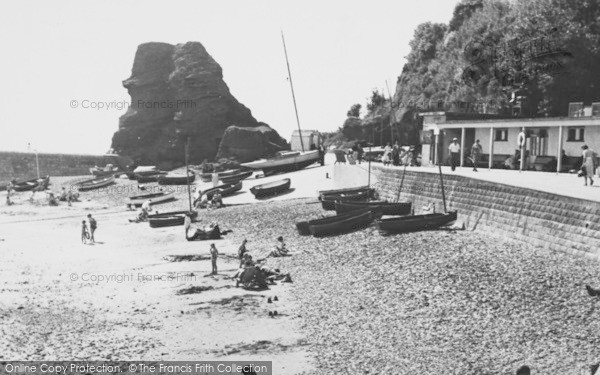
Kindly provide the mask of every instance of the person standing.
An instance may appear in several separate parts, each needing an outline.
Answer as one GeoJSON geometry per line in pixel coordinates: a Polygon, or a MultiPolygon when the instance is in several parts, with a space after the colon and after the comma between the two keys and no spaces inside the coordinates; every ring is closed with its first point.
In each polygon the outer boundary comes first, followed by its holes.
{"type": "Polygon", "coordinates": [[[82,243],[85,244],[87,243],[87,239],[89,238],[89,235],[87,227],[86,222],[84,219],[82,222],[82,230],[81,235],[82,243]]]}
{"type": "Polygon", "coordinates": [[[146,220],[151,210],[151,200],[149,199],[142,204],[141,208],[142,212],[142,216],[144,220],[146,220]]]}
{"type": "Polygon", "coordinates": [[[210,246],[210,250],[212,266],[212,274],[215,275],[217,274],[217,263],[218,251],[214,243],[213,242],[210,246]]]}
{"type": "Polygon", "coordinates": [[[477,168],[482,152],[482,147],[480,144],[480,142],[478,138],[472,146],[471,151],[473,166],[473,171],[478,171],[477,168]]]}
{"type": "Polygon", "coordinates": [[[584,185],[587,186],[587,179],[589,178],[591,186],[594,182],[592,178],[595,172],[595,163],[596,153],[592,150],[586,145],[583,145],[582,148],[583,149],[582,156],[583,160],[582,161],[582,170],[584,170],[583,176],[584,178],[584,185]]]}
{"type": "Polygon", "coordinates": [[[10,200],[11,194],[13,187],[13,181],[9,181],[6,188],[7,190],[6,203],[8,206],[12,205],[12,201],[10,200]]]}
{"type": "Polygon", "coordinates": [[[97,228],[97,221],[93,218],[91,214],[89,214],[87,215],[90,227],[90,241],[93,243],[95,243],[95,239],[94,235],[95,231],[97,228]]]}
{"type": "Polygon", "coordinates": [[[390,157],[392,150],[392,149],[389,142],[385,145],[384,152],[382,157],[382,161],[384,165],[389,165],[390,163],[390,157]]]}
{"type": "Polygon", "coordinates": [[[400,148],[398,143],[397,140],[394,144],[392,151],[392,163],[394,166],[398,166],[400,163],[400,148]]]}
{"type": "Polygon", "coordinates": [[[361,164],[363,157],[364,151],[362,146],[359,142],[357,145],[357,149],[358,153],[357,156],[359,165],[360,164],[361,164]]]}
{"type": "Polygon", "coordinates": [[[460,154],[461,148],[459,144],[458,143],[458,139],[454,137],[452,142],[449,146],[449,150],[451,157],[451,171],[455,171],[456,167],[460,164],[460,154]]]}
{"type": "Polygon", "coordinates": [[[246,247],[247,239],[244,239],[238,250],[238,257],[240,261],[240,268],[242,268],[244,264],[244,258],[248,251],[246,247]]]}
{"type": "Polygon", "coordinates": [[[323,144],[321,144],[318,149],[319,151],[319,157],[321,166],[324,166],[325,164],[324,157],[325,159],[325,148],[323,144]]]}

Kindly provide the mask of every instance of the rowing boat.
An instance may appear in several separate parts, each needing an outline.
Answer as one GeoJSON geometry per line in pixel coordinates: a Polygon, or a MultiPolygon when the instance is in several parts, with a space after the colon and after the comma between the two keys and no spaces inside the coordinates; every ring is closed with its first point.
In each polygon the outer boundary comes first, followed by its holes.
{"type": "Polygon", "coordinates": [[[202,192],[202,195],[205,195],[208,200],[211,200],[213,196],[216,191],[220,191],[221,196],[227,196],[232,194],[242,189],[242,182],[240,181],[236,184],[225,184],[209,189],[206,190],[202,192]]]}
{"type": "Polygon", "coordinates": [[[167,212],[148,215],[148,219],[150,227],[154,228],[163,227],[176,226],[183,225],[185,221],[185,216],[190,214],[193,219],[197,216],[197,212],[193,211],[174,211],[170,212],[167,212]]]}
{"type": "Polygon", "coordinates": [[[134,174],[134,179],[138,181],[138,183],[140,183],[157,182],[160,177],[166,175],[166,172],[155,172],[152,174],[134,174]]]}
{"type": "Polygon", "coordinates": [[[304,152],[296,151],[288,151],[280,152],[274,157],[266,159],[262,159],[247,163],[242,163],[241,166],[255,170],[262,170],[265,175],[268,175],[276,173],[289,172],[299,170],[317,162],[320,160],[320,155],[318,150],[312,150],[304,152]]]}
{"type": "Polygon", "coordinates": [[[369,208],[373,209],[377,209],[381,211],[382,215],[407,215],[411,212],[412,204],[411,202],[399,202],[397,203],[382,201],[354,202],[341,202],[337,201],[339,202],[335,202],[335,209],[338,214],[340,214],[352,211],[359,209],[369,208]]]}
{"type": "Polygon", "coordinates": [[[449,224],[457,219],[457,211],[451,211],[446,213],[437,213],[418,215],[413,215],[398,217],[381,219],[377,221],[377,225],[380,232],[384,234],[403,233],[424,230],[436,229],[442,226],[449,224]]]}
{"type": "Polygon", "coordinates": [[[328,210],[335,210],[335,201],[344,202],[366,201],[372,197],[372,191],[362,191],[362,192],[347,194],[333,195],[329,195],[321,196],[321,202],[323,209],[328,210]]]}
{"type": "Polygon", "coordinates": [[[366,211],[340,221],[309,225],[309,229],[311,234],[316,237],[328,236],[352,232],[370,226],[376,216],[370,211],[366,211]]]}
{"type": "MultiPolygon", "coordinates": [[[[226,177],[240,173],[240,169],[229,169],[229,170],[218,172],[217,173],[218,178],[226,177]]],[[[211,182],[213,173],[204,173],[200,174],[200,177],[203,182],[211,182]]]]}
{"type": "Polygon", "coordinates": [[[364,185],[366,186],[363,186],[348,188],[335,189],[325,190],[318,191],[319,199],[323,198],[322,197],[322,196],[333,195],[350,194],[374,190],[368,186],[364,185]]]}
{"type": "Polygon", "coordinates": [[[306,221],[301,221],[296,223],[297,232],[301,235],[310,235],[310,225],[319,225],[331,223],[339,222],[358,215],[372,210],[369,208],[358,209],[358,210],[336,215],[335,216],[323,217],[318,219],[314,219],[306,221]]]}
{"type": "Polygon", "coordinates": [[[152,205],[165,202],[174,199],[174,192],[153,192],[155,193],[150,193],[137,195],[129,197],[129,201],[130,201],[129,205],[136,206],[140,206],[149,199],[152,205]]]}
{"type": "Polygon", "coordinates": [[[109,176],[83,181],[78,183],[74,185],[79,191],[86,191],[96,189],[107,186],[114,183],[115,179],[114,174],[109,176]]]}
{"type": "Polygon", "coordinates": [[[159,175],[157,180],[159,185],[183,185],[193,182],[195,179],[195,172],[190,171],[188,175],[184,173],[168,173],[164,175],[159,175]]]}
{"type": "Polygon", "coordinates": [[[288,178],[280,180],[269,183],[257,185],[250,189],[251,193],[257,198],[275,195],[283,192],[289,189],[292,181],[288,178]]]}
{"type": "Polygon", "coordinates": [[[227,176],[222,177],[218,178],[224,183],[222,184],[234,184],[251,176],[254,173],[251,171],[245,171],[247,172],[242,172],[235,174],[227,176]]]}
{"type": "Polygon", "coordinates": [[[32,190],[36,188],[44,189],[48,186],[49,182],[49,176],[42,178],[37,178],[21,182],[13,183],[12,189],[19,192],[32,190]]]}

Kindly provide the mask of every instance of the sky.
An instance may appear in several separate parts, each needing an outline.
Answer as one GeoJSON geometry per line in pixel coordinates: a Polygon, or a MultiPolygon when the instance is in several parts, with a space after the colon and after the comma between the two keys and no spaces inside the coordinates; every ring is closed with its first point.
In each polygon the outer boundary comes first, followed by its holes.
{"type": "Polygon", "coordinates": [[[284,32],[300,120],[301,128],[332,132],[342,125],[351,104],[360,103],[364,108],[372,90],[378,89],[387,95],[386,80],[392,96],[416,26],[426,21],[448,23],[458,0],[426,0],[401,2],[397,0],[345,1],[226,0],[212,1],[25,1],[4,2],[0,16],[0,40],[3,50],[0,66],[3,89],[0,94],[0,151],[27,151],[28,147],[39,152],[102,154],[110,148],[112,135],[118,128],[119,117],[124,114],[131,99],[121,82],[130,76],[137,45],[148,42],[184,43],[188,41],[200,41],[222,68],[225,81],[234,97],[251,110],[256,119],[268,124],[289,140],[293,131],[297,128],[281,37],[284,32]]]}

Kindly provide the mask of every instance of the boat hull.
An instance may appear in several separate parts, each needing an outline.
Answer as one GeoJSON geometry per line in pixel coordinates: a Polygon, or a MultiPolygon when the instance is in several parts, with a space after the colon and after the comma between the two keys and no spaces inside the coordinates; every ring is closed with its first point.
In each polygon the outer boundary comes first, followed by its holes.
{"type": "Polygon", "coordinates": [[[195,175],[192,171],[188,176],[182,175],[184,176],[176,176],[167,174],[158,176],[157,180],[159,185],[186,185],[195,181],[195,175]]]}
{"type": "Polygon", "coordinates": [[[207,200],[211,200],[215,192],[220,190],[221,194],[222,197],[227,196],[232,194],[242,189],[242,182],[240,181],[236,184],[226,184],[222,185],[209,189],[208,189],[201,193],[206,196],[207,200]]]}
{"type": "Polygon", "coordinates": [[[429,230],[436,229],[449,223],[457,219],[457,211],[451,211],[447,213],[439,213],[420,215],[415,215],[402,217],[381,219],[377,221],[377,225],[380,232],[384,234],[404,233],[425,230],[429,230]]]}
{"type": "Polygon", "coordinates": [[[319,161],[320,157],[318,150],[313,151],[292,153],[288,156],[284,156],[260,160],[248,163],[240,164],[245,167],[256,170],[262,170],[266,176],[267,175],[278,173],[290,172],[302,169],[319,161]]]}
{"type": "Polygon", "coordinates": [[[146,174],[135,174],[135,180],[137,180],[139,184],[140,183],[157,182],[160,177],[166,175],[165,171],[164,173],[146,174]]]}
{"type": "Polygon", "coordinates": [[[236,174],[219,178],[223,183],[224,184],[235,184],[251,176],[254,173],[251,171],[246,171],[248,172],[243,172],[236,174]]]}
{"type": "Polygon", "coordinates": [[[367,208],[376,209],[380,211],[384,215],[406,215],[410,214],[412,206],[412,202],[401,202],[397,203],[381,202],[335,202],[335,209],[338,214],[342,214],[348,212],[363,208],[367,208]]]}
{"type": "Polygon", "coordinates": [[[318,237],[330,236],[348,233],[356,231],[367,227],[371,225],[375,218],[374,214],[370,211],[367,211],[340,221],[313,225],[309,225],[310,232],[313,236],[318,237]]]}
{"type": "Polygon", "coordinates": [[[361,201],[365,202],[373,196],[372,191],[367,191],[351,194],[334,195],[330,195],[322,196],[321,199],[322,208],[326,210],[335,210],[335,201],[342,202],[354,202],[361,201]]]}
{"type": "Polygon", "coordinates": [[[39,187],[42,185],[44,189],[48,186],[49,182],[49,176],[46,176],[46,177],[38,179],[33,179],[14,184],[12,188],[15,191],[20,192],[25,191],[29,191],[39,187]]]}
{"type": "Polygon", "coordinates": [[[318,191],[320,201],[323,196],[339,195],[344,194],[351,194],[369,191],[374,191],[374,189],[370,188],[371,187],[364,185],[366,186],[362,186],[350,188],[344,188],[338,189],[324,190],[318,191]]]}
{"type": "Polygon", "coordinates": [[[174,192],[161,192],[157,193],[144,194],[140,195],[129,197],[130,202],[129,204],[137,207],[142,205],[145,201],[150,200],[150,203],[153,205],[169,201],[175,199],[174,192]]]}
{"type": "Polygon", "coordinates": [[[310,235],[310,225],[319,225],[338,222],[342,221],[349,218],[354,217],[363,213],[371,211],[368,207],[364,209],[361,209],[342,214],[316,219],[305,221],[301,221],[296,223],[297,232],[301,235],[310,235]]]}
{"type": "Polygon", "coordinates": [[[291,179],[282,179],[284,180],[277,181],[270,183],[258,185],[255,186],[250,189],[251,193],[257,198],[271,196],[279,194],[290,189],[291,183],[291,179]]]}
{"type": "Polygon", "coordinates": [[[111,177],[106,177],[102,178],[89,180],[80,182],[75,185],[79,191],[87,191],[96,189],[104,187],[115,183],[115,179],[114,175],[109,176],[111,177]]]}

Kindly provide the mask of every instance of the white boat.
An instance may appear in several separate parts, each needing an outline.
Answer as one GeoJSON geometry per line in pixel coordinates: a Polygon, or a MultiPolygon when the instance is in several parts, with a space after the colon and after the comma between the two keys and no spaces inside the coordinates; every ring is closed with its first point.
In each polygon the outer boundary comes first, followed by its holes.
{"type": "Polygon", "coordinates": [[[320,155],[318,150],[313,150],[305,152],[295,151],[289,151],[279,152],[275,157],[266,159],[261,159],[251,162],[240,164],[244,167],[257,170],[261,170],[266,174],[295,171],[306,167],[320,160],[320,155]]]}
{"type": "Polygon", "coordinates": [[[141,206],[145,201],[149,200],[152,205],[168,201],[174,199],[174,192],[155,192],[153,193],[142,194],[138,195],[129,197],[129,205],[137,206],[141,206]]]}

